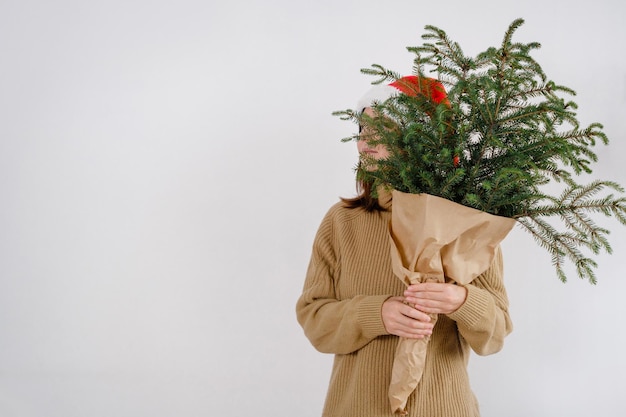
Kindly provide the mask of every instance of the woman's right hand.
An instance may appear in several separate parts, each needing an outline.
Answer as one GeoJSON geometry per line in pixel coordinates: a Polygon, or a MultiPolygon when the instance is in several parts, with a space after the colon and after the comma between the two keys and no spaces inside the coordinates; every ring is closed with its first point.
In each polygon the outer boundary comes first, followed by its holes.
{"type": "Polygon", "coordinates": [[[391,297],[382,304],[382,318],[384,326],[389,334],[412,339],[420,339],[432,334],[432,330],[434,326],[431,322],[432,321],[429,315],[416,309],[409,305],[404,303],[403,297],[391,297]]]}

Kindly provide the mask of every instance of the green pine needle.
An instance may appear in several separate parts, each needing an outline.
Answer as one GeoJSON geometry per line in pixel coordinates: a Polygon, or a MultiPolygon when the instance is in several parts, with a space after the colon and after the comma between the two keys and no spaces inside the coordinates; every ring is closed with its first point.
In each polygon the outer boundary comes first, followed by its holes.
{"type": "MultiPolygon", "coordinates": [[[[426,26],[422,45],[406,48],[413,56],[413,71],[416,76],[438,78],[447,88],[449,104],[435,105],[425,97],[400,95],[373,107],[381,117],[372,118],[353,110],[336,111],[334,115],[362,126],[375,133],[370,139],[373,145],[384,144],[391,152],[386,160],[363,159],[357,169],[357,178],[375,185],[384,184],[403,192],[432,194],[490,213],[516,219],[550,255],[558,278],[566,282],[566,261],[573,265],[578,276],[595,285],[597,263],[589,256],[612,251],[608,238],[609,230],[594,223],[598,215],[615,218],[626,226],[626,199],[623,188],[615,182],[598,180],[582,186],[574,181],[579,174],[592,172],[592,164],[598,160],[593,148],[597,143],[608,144],[608,139],[598,122],[582,128],[576,116],[577,104],[568,98],[576,95],[572,89],[549,80],[531,53],[541,47],[537,42],[525,43],[513,42],[514,34],[525,21],[517,18],[507,29],[500,47],[491,47],[473,57],[466,56],[458,43],[450,39],[444,31],[434,26],[426,26]],[[566,189],[558,196],[546,194],[542,189],[548,183],[562,183],[566,189]]],[[[396,81],[401,75],[378,64],[374,64],[361,72],[375,77],[373,84],[396,81]]],[[[364,139],[357,134],[341,140],[346,141],[364,139]]]]}

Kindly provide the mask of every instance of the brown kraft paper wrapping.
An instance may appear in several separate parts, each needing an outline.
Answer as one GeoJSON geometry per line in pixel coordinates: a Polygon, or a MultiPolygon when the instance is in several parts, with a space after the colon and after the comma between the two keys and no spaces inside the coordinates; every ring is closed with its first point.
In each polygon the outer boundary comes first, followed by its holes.
{"type": "MultiPolygon", "coordinates": [[[[409,194],[393,190],[392,195],[392,217],[390,229],[391,257],[394,274],[407,285],[429,281],[444,282],[448,278],[460,285],[466,285],[483,272],[491,265],[497,247],[517,222],[513,219],[490,214],[438,197],[427,194],[409,194]]],[[[423,372],[429,338],[419,339],[400,338],[395,355],[389,392],[392,412],[406,414],[405,408],[409,395],[415,390],[423,372]]],[[[436,315],[432,315],[433,324],[436,320],[436,315]]]]}

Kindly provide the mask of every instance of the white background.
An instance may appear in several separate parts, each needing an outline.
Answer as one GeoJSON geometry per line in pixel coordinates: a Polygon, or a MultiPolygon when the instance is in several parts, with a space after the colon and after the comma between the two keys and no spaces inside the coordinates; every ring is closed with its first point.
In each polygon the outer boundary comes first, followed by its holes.
{"type": "MultiPolygon", "coordinates": [[[[425,24],[441,27],[471,55],[500,43],[506,27],[518,16],[526,20],[515,39],[543,43],[535,56],[551,79],[574,89],[582,123],[602,122],[612,144],[596,148],[600,159],[593,175],[626,184],[624,165],[626,126],[626,6],[622,0],[570,1],[317,1],[109,0],[85,1],[1,0],[0,11],[0,416],[5,417],[217,416],[221,415],[320,416],[332,357],[313,350],[295,320],[294,305],[301,289],[314,234],[324,213],[339,197],[354,195],[355,144],[338,141],[353,132],[353,126],[329,115],[332,111],[351,107],[372,81],[358,70],[377,62],[404,74],[411,71],[412,56],[404,47],[420,44],[425,24]]],[[[485,417],[623,416],[626,337],[624,331],[626,228],[609,221],[614,254],[600,256],[597,287],[579,280],[573,273],[567,284],[557,281],[547,253],[519,228],[504,241],[506,277],[515,329],[498,355],[471,359],[472,380],[485,417]]]]}

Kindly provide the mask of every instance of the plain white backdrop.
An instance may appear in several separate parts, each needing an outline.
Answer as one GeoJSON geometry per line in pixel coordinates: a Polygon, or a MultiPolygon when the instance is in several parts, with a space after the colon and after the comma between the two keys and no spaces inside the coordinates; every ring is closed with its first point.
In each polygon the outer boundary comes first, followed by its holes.
{"type": "MultiPolygon", "coordinates": [[[[326,210],[340,196],[354,195],[355,145],[340,142],[354,127],[329,115],[332,111],[351,107],[372,81],[358,70],[376,62],[402,73],[410,73],[412,56],[404,47],[420,44],[425,24],[441,27],[471,55],[500,43],[506,27],[518,16],[527,20],[515,35],[520,42],[540,41],[543,48],[534,54],[550,78],[577,91],[580,121],[603,123],[612,144],[598,147],[594,176],[626,184],[623,156],[626,151],[626,60],[624,53],[626,6],[622,0],[509,2],[492,0],[431,2],[411,1],[264,1],[136,0],[82,1],[3,0],[0,5],[0,411],[2,417],[139,417],[245,415],[319,417],[333,359],[312,349],[295,320],[294,305],[301,289],[315,231],[326,210]]],[[[500,354],[470,361],[472,380],[484,417],[623,416],[626,337],[624,333],[626,228],[608,221],[615,254],[599,256],[598,286],[579,281],[573,274],[566,285],[557,281],[548,254],[518,228],[503,243],[514,330],[500,354]]]]}

